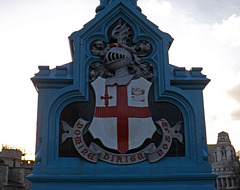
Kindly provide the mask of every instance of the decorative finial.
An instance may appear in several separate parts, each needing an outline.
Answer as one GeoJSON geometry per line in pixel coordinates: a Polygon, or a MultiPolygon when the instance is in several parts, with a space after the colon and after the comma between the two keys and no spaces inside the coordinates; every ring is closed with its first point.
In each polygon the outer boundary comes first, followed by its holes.
{"type": "Polygon", "coordinates": [[[96,13],[100,12],[101,11],[106,8],[106,7],[109,3],[110,0],[100,0],[100,4],[96,9],[96,13]]]}
{"type": "MultiPolygon", "coordinates": [[[[100,4],[96,9],[96,13],[97,13],[101,11],[107,7],[107,5],[115,1],[123,1],[121,0],[100,0],[100,4]]],[[[126,1],[133,5],[140,11],[142,10],[137,6],[137,0],[124,0],[126,1]]]]}

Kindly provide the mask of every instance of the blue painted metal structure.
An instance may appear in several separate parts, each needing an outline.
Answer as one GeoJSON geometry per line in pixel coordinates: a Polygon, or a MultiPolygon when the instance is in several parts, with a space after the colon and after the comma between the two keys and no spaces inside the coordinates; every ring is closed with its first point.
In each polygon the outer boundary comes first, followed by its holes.
{"type": "Polygon", "coordinates": [[[39,94],[38,105],[37,137],[36,142],[36,162],[34,166],[33,173],[29,178],[32,181],[32,190],[73,189],[140,189],[163,189],[172,190],[179,189],[188,190],[192,189],[197,190],[215,190],[213,182],[217,175],[211,173],[211,167],[208,160],[202,91],[209,81],[201,72],[202,68],[192,68],[189,72],[182,67],[179,68],[169,64],[168,55],[168,51],[174,39],[168,34],[161,31],[141,13],[141,10],[137,6],[136,0],[101,0],[100,5],[96,10],[96,17],[88,23],[79,31],[73,33],[69,38],[73,62],[55,68],[50,70],[48,66],[39,66],[39,71],[32,79],[32,80],[39,94]],[[107,34],[108,28],[120,18],[124,19],[133,29],[135,34],[133,41],[146,40],[152,44],[153,51],[150,56],[142,58],[143,60],[151,64],[154,69],[154,77],[155,101],[172,103],[180,109],[183,115],[185,130],[185,147],[186,155],[183,157],[167,157],[156,163],[151,164],[147,161],[133,165],[112,165],[100,161],[95,165],[81,158],[58,157],[59,137],[59,121],[60,115],[65,106],[77,101],[88,101],[89,85],[89,65],[101,58],[93,56],[90,52],[89,46],[94,40],[99,39],[108,41],[107,34]]]}

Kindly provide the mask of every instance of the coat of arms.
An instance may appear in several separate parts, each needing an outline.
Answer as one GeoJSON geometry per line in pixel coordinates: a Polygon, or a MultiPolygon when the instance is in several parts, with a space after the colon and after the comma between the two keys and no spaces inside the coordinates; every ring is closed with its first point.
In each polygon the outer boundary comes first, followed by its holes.
{"type": "Polygon", "coordinates": [[[154,122],[152,118],[149,109],[148,97],[149,91],[153,81],[153,72],[150,64],[142,61],[142,58],[150,55],[152,51],[152,47],[150,43],[144,40],[134,43],[132,41],[134,33],[130,26],[124,20],[120,19],[109,30],[109,43],[99,39],[92,42],[89,48],[92,54],[101,58],[99,62],[95,62],[90,65],[89,80],[95,94],[95,107],[93,121],[88,121],[83,118],[79,118],[73,127],[64,121],[61,121],[63,126],[62,143],[68,138],[72,138],[74,146],[81,156],[91,162],[95,163],[99,160],[114,164],[132,164],[141,162],[147,160],[150,162],[156,162],[165,156],[171,147],[173,137],[181,142],[184,139],[179,131],[181,127],[181,121],[177,122],[174,126],[170,126],[167,120],[163,118],[154,122]],[[153,142],[145,143],[147,139],[151,139],[154,133],[158,133],[161,137],[161,142],[156,146],[153,142]],[[84,135],[87,131],[94,140],[87,144],[84,139],[84,135]],[[97,138],[98,144],[94,141],[97,138]]]}

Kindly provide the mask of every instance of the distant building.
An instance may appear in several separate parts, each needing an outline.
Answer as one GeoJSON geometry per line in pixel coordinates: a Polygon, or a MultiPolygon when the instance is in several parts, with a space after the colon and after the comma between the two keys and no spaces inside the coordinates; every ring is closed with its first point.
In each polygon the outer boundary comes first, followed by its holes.
{"type": "Polygon", "coordinates": [[[28,175],[32,173],[32,168],[34,163],[33,161],[21,160],[21,159],[23,155],[21,151],[17,149],[10,149],[6,147],[3,147],[1,152],[0,153],[0,189],[3,190],[29,190],[31,189],[31,185],[30,181],[26,178],[28,175]]]}
{"type": "Polygon", "coordinates": [[[240,167],[239,169],[240,164],[238,159],[236,156],[235,150],[233,146],[231,144],[228,133],[224,132],[219,132],[218,137],[217,144],[212,145],[208,145],[208,150],[209,162],[211,163],[213,172],[218,174],[219,175],[215,182],[215,187],[216,185],[217,190],[240,190],[239,181],[240,183],[240,167]]]}

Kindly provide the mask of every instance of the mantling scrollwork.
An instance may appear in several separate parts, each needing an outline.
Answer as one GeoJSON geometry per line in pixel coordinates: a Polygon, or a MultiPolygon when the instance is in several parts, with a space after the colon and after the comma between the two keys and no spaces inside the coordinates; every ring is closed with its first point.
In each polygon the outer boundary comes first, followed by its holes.
{"type": "Polygon", "coordinates": [[[135,44],[132,43],[132,39],[134,34],[132,29],[126,22],[119,18],[117,25],[110,32],[110,38],[108,43],[100,39],[93,41],[90,46],[90,50],[92,54],[101,58],[100,62],[95,62],[90,65],[90,82],[95,80],[99,76],[105,78],[110,77],[114,77],[115,73],[114,74],[115,68],[111,69],[110,65],[115,62],[119,63],[122,61],[127,62],[129,74],[134,74],[135,78],[143,77],[152,83],[153,79],[153,72],[152,68],[150,64],[142,61],[141,57],[145,57],[149,55],[152,51],[152,47],[150,43],[144,40],[139,41],[135,44]]]}

